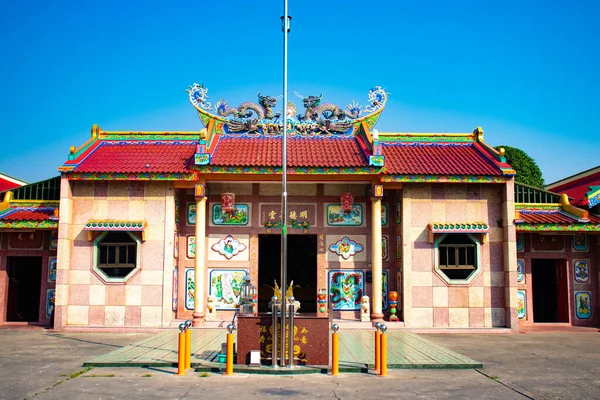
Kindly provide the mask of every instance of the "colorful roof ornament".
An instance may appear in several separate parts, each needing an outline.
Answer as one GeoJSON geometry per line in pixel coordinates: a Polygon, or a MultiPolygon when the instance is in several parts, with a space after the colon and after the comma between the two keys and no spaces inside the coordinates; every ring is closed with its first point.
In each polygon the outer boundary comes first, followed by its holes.
{"type": "Polygon", "coordinates": [[[563,193],[560,196],[559,203],[551,204],[539,204],[515,203],[515,224],[517,232],[526,232],[530,231],[541,232],[600,232],[600,216],[592,214],[587,211],[576,207],[570,204],[567,195],[563,193]]]}
{"type": "MultiPolygon", "coordinates": [[[[334,104],[328,103],[322,103],[322,94],[305,96],[295,93],[301,100],[305,110],[301,113],[296,113],[296,105],[292,102],[288,102],[285,119],[289,133],[305,135],[316,134],[351,134],[356,133],[363,122],[367,124],[368,129],[372,129],[377,121],[386,104],[388,95],[382,87],[376,86],[368,93],[368,103],[364,108],[354,100],[344,109],[334,104]]],[[[188,90],[190,101],[198,111],[201,120],[209,132],[217,134],[253,134],[274,135],[283,133],[283,119],[276,107],[279,97],[274,97],[258,93],[257,102],[245,102],[235,108],[231,108],[225,100],[218,101],[214,106],[209,102],[208,89],[201,85],[194,83],[188,90]]]]}
{"type": "Polygon", "coordinates": [[[428,226],[429,231],[433,233],[485,233],[489,232],[489,226],[482,222],[475,222],[473,223],[429,223],[428,226]]]}
{"type": "Polygon", "coordinates": [[[595,206],[600,203],[600,186],[591,186],[589,187],[590,191],[586,193],[586,195],[588,202],[588,207],[591,208],[595,206]]]}
{"type": "Polygon", "coordinates": [[[12,191],[9,191],[4,194],[4,198],[0,205],[0,228],[13,229],[58,229],[58,211],[59,201],[29,200],[14,200],[12,191]]]}
{"type": "Polygon", "coordinates": [[[91,220],[86,223],[84,230],[89,231],[143,231],[146,227],[146,221],[120,220],[91,220]]]}

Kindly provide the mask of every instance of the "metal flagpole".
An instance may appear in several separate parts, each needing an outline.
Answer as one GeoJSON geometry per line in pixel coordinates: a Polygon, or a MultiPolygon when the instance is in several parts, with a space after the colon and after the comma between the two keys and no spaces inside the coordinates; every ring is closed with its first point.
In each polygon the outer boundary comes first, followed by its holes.
{"type": "MultiPolygon", "coordinates": [[[[282,203],[281,226],[282,230],[281,241],[281,290],[282,294],[281,305],[281,328],[280,343],[281,348],[280,357],[280,364],[283,368],[286,364],[286,314],[287,308],[285,295],[287,287],[287,101],[287,62],[288,40],[289,23],[288,10],[288,1],[284,0],[284,15],[282,18],[282,26],[284,41],[283,87],[283,125],[282,148],[282,203]]],[[[291,361],[293,354],[292,350],[289,355],[291,361]]]]}

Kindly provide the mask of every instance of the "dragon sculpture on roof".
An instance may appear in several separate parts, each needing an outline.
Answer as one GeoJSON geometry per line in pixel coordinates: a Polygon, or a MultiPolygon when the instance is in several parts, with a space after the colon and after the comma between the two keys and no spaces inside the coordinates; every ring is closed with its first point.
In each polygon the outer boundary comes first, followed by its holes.
{"type": "MultiPolygon", "coordinates": [[[[288,133],[293,134],[309,135],[332,134],[342,135],[356,132],[362,122],[366,122],[370,130],[374,126],[386,104],[388,94],[381,86],[376,86],[368,93],[368,106],[362,107],[354,100],[344,110],[335,104],[327,103],[322,103],[322,93],[318,96],[313,95],[303,96],[295,92],[296,96],[300,98],[305,109],[303,113],[296,114],[296,105],[292,102],[288,102],[285,121],[288,133]]],[[[258,93],[258,102],[245,102],[234,108],[230,108],[227,101],[223,100],[218,101],[213,108],[209,100],[208,89],[195,83],[188,88],[189,100],[197,110],[204,125],[208,127],[211,122],[216,133],[229,134],[262,134],[266,135],[281,134],[283,130],[283,122],[282,113],[275,111],[279,97],[274,97],[258,93]]]]}

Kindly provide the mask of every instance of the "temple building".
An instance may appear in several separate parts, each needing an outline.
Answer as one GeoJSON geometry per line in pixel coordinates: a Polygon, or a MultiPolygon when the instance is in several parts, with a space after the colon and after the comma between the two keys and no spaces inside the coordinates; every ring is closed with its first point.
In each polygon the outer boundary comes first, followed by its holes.
{"type": "Polygon", "coordinates": [[[370,89],[365,107],[354,101],[345,108],[322,102],[321,96],[302,97],[300,106],[288,103],[285,118],[277,113],[276,98],[259,94],[257,101],[230,108],[225,100],[210,105],[207,88],[194,84],[187,92],[204,128],[196,132],[107,132],[94,124],[89,141],[72,149],[57,178],[0,194],[0,325],[28,321],[57,329],[170,327],[187,318],[199,327],[213,320],[230,320],[238,308],[246,276],[256,288],[255,308],[264,313],[277,285],[284,291],[289,284],[280,282],[281,236],[284,229],[288,238],[288,278],[301,312],[348,320],[391,320],[407,328],[507,328],[515,333],[522,326],[545,322],[563,322],[569,325],[597,325],[597,308],[600,217],[571,203],[567,195],[514,184],[515,171],[507,164],[503,153],[485,144],[481,127],[469,133],[383,133],[375,129],[389,96],[381,86],[370,89]],[[282,144],[283,122],[287,131],[287,215],[282,215],[282,144]]]}

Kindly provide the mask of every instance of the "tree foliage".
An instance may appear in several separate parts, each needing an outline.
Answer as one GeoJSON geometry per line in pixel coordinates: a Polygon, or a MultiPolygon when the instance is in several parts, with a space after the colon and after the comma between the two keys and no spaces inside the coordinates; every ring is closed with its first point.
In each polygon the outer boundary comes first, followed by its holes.
{"type": "Polygon", "coordinates": [[[543,188],[545,184],[541,171],[534,159],[533,159],[525,152],[517,148],[501,145],[503,146],[495,146],[496,151],[502,147],[505,149],[505,155],[507,163],[513,167],[516,170],[517,174],[514,181],[517,182],[536,187],[543,188]]]}

